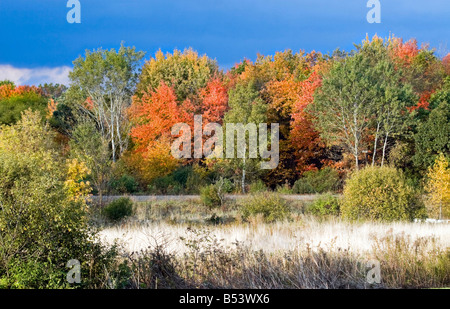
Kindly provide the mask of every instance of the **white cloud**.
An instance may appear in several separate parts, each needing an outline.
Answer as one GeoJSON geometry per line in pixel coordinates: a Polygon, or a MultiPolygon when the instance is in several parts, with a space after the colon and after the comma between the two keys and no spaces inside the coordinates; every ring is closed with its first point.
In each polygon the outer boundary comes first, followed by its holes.
{"type": "Polygon", "coordinates": [[[65,66],[50,68],[45,67],[39,68],[17,68],[10,65],[0,65],[0,81],[5,79],[13,81],[17,85],[37,85],[47,83],[57,83],[67,85],[69,84],[69,80],[68,75],[72,68],[65,66]]]}

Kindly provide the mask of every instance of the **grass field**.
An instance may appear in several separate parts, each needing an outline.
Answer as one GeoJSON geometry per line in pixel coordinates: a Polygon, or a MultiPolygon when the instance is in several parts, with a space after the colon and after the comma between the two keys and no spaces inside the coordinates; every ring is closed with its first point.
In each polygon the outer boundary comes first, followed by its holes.
{"type": "Polygon", "coordinates": [[[119,223],[111,224],[98,216],[94,221],[100,228],[100,239],[106,243],[119,243],[123,257],[138,266],[133,274],[134,287],[214,288],[411,288],[450,287],[450,224],[438,224],[400,222],[390,223],[368,222],[349,222],[336,217],[317,217],[304,213],[308,203],[302,202],[293,203],[291,215],[287,220],[266,224],[261,216],[254,216],[243,222],[235,202],[228,203],[220,209],[211,210],[193,201],[157,201],[135,204],[133,216],[119,223]],[[368,264],[371,259],[380,262],[381,282],[370,284],[367,280],[368,264]],[[155,267],[162,262],[171,270],[155,267]]]}

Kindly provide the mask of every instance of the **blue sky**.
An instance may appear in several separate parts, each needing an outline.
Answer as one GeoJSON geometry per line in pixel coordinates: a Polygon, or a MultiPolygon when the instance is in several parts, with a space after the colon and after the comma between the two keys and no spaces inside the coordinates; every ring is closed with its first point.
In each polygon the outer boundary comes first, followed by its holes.
{"type": "Polygon", "coordinates": [[[147,52],[146,60],[158,50],[168,51],[190,47],[217,60],[221,68],[228,68],[245,58],[254,60],[258,52],[266,55],[285,49],[330,52],[337,48],[350,50],[366,36],[376,34],[385,37],[391,33],[406,39],[415,38],[420,42],[428,42],[441,55],[450,51],[450,0],[381,0],[381,24],[369,24],[365,18],[370,9],[366,7],[367,0],[173,0],[81,0],[81,24],[69,24],[65,18],[69,10],[66,6],[67,0],[0,0],[0,27],[2,34],[0,49],[0,79],[9,78],[19,83],[67,82],[67,75],[74,59],[83,54],[86,49],[107,48],[117,48],[122,41],[147,52]]]}

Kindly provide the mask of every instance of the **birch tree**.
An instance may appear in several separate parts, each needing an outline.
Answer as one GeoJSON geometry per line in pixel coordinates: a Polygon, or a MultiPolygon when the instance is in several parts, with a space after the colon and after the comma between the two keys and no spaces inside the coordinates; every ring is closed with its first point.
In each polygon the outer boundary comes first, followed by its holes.
{"type": "Polygon", "coordinates": [[[100,49],[92,51],[86,51],[85,57],[80,57],[74,61],[74,69],[69,75],[71,82],[71,86],[68,92],[74,97],[78,97],[79,99],[76,104],[83,114],[94,120],[103,138],[107,140],[111,148],[111,157],[114,162],[128,147],[130,127],[126,112],[127,108],[131,105],[131,99],[134,92],[138,77],[137,71],[140,61],[144,57],[144,52],[138,51],[134,48],[122,46],[116,53],[115,49],[107,50],[100,49]]]}
{"type": "Polygon", "coordinates": [[[311,107],[316,116],[315,123],[321,133],[321,137],[330,144],[336,143],[344,146],[347,151],[354,156],[356,169],[359,169],[359,157],[362,151],[370,149],[370,141],[373,137],[372,165],[375,165],[379,142],[382,141],[382,152],[381,165],[384,164],[389,140],[402,133],[408,124],[408,113],[406,107],[414,104],[415,96],[410,85],[402,81],[402,72],[394,66],[388,55],[387,50],[381,39],[375,39],[371,42],[365,42],[354,55],[335,62],[330,72],[324,78],[322,87],[316,92],[314,103],[311,107]]]}
{"type": "Polygon", "coordinates": [[[356,170],[359,168],[359,157],[362,151],[367,148],[366,142],[367,133],[370,127],[374,109],[374,99],[376,95],[376,91],[371,85],[375,77],[375,71],[371,68],[369,59],[358,53],[353,56],[334,63],[329,73],[324,77],[322,86],[315,94],[314,102],[311,107],[315,117],[314,122],[319,131],[322,138],[329,144],[336,144],[341,145],[354,157],[356,170]]]}
{"type": "MultiPolygon", "coordinates": [[[[230,90],[229,95],[229,110],[225,115],[224,121],[225,125],[225,131],[234,135],[233,130],[230,130],[230,126],[235,126],[235,124],[240,124],[245,127],[244,132],[246,139],[244,147],[238,149],[236,143],[233,151],[236,151],[235,159],[230,159],[230,163],[236,166],[241,172],[241,183],[242,193],[245,193],[245,186],[248,177],[255,176],[259,170],[257,166],[258,160],[254,155],[249,154],[256,151],[256,145],[250,145],[251,141],[250,137],[256,137],[256,131],[259,123],[266,123],[266,117],[267,107],[259,96],[252,82],[245,82],[237,85],[235,89],[230,90]]],[[[239,134],[243,132],[237,132],[239,134]]]]}

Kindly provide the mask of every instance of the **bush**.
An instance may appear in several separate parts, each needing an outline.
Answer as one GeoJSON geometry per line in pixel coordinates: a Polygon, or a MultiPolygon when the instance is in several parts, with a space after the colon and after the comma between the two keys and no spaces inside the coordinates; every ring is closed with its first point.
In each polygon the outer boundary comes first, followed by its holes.
{"type": "Polygon", "coordinates": [[[23,113],[22,119],[17,125],[0,128],[0,286],[4,288],[17,288],[38,289],[43,288],[98,287],[105,279],[104,269],[108,267],[114,253],[97,242],[96,234],[89,227],[87,222],[86,187],[88,183],[83,181],[85,169],[75,160],[64,161],[60,157],[60,152],[54,143],[54,134],[49,128],[41,126],[41,114],[28,112],[23,113]],[[71,285],[66,280],[67,271],[66,263],[72,259],[80,260],[82,283],[71,285]]]}
{"type": "Polygon", "coordinates": [[[265,222],[272,222],[285,219],[290,213],[290,208],[288,203],[278,193],[268,192],[261,192],[259,193],[253,194],[245,198],[241,203],[241,213],[244,220],[248,219],[251,216],[255,216],[259,214],[263,215],[265,222]]]}
{"type": "Polygon", "coordinates": [[[106,217],[110,220],[114,222],[118,221],[133,214],[133,203],[130,198],[124,197],[122,197],[118,199],[113,201],[104,208],[103,211],[106,217]]]}
{"type": "Polygon", "coordinates": [[[199,188],[208,183],[209,182],[204,181],[194,168],[190,166],[184,166],[176,170],[172,173],[163,177],[159,177],[153,180],[148,187],[149,192],[155,194],[174,194],[191,193],[195,194],[199,193],[199,188]]]}
{"type": "Polygon", "coordinates": [[[275,190],[277,193],[282,194],[292,194],[293,192],[293,191],[290,187],[288,182],[287,182],[283,185],[278,185],[275,190]]]}
{"type": "Polygon", "coordinates": [[[296,181],[293,187],[293,192],[297,194],[309,194],[320,193],[333,192],[337,191],[339,186],[340,180],[339,175],[337,171],[329,167],[326,167],[318,171],[309,171],[304,173],[302,178],[296,181]]]}
{"type": "Polygon", "coordinates": [[[341,210],[343,216],[353,220],[358,219],[381,220],[389,221],[400,220],[412,220],[417,217],[422,215],[424,208],[423,203],[414,188],[409,185],[406,179],[401,171],[391,167],[367,167],[367,168],[354,172],[346,182],[341,210]]]}
{"type": "Polygon", "coordinates": [[[173,179],[169,176],[163,176],[165,177],[161,177],[154,179],[148,187],[148,188],[151,193],[158,194],[167,194],[169,188],[172,184],[173,183],[173,179]]]}
{"type": "Polygon", "coordinates": [[[112,190],[121,194],[130,193],[134,193],[138,191],[139,186],[137,182],[134,177],[127,175],[123,175],[122,177],[118,179],[111,182],[110,187],[112,190]]]}
{"type": "Polygon", "coordinates": [[[217,186],[213,184],[200,188],[200,196],[202,203],[210,208],[220,207],[222,205],[223,201],[223,197],[219,192],[217,186]]]}
{"type": "Polygon", "coordinates": [[[233,192],[234,188],[234,185],[230,179],[226,178],[220,177],[218,181],[215,184],[219,192],[225,193],[229,193],[233,192]]]}
{"type": "Polygon", "coordinates": [[[184,187],[185,186],[190,175],[193,174],[193,168],[189,166],[184,166],[174,171],[171,175],[174,181],[184,187]]]}
{"type": "Polygon", "coordinates": [[[225,198],[225,194],[233,191],[234,186],[230,180],[226,178],[221,177],[215,184],[211,184],[200,189],[200,196],[202,203],[210,208],[218,207],[223,205],[225,198]]]}
{"type": "Polygon", "coordinates": [[[258,179],[258,180],[254,182],[249,185],[249,193],[254,193],[267,191],[267,187],[266,186],[262,180],[258,179]]]}
{"type": "Polygon", "coordinates": [[[330,194],[324,194],[314,201],[307,209],[308,212],[314,215],[318,215],[323,216],[329,215],[338,216],[339,214],[339,200],[337,197],[330,194]]]}

